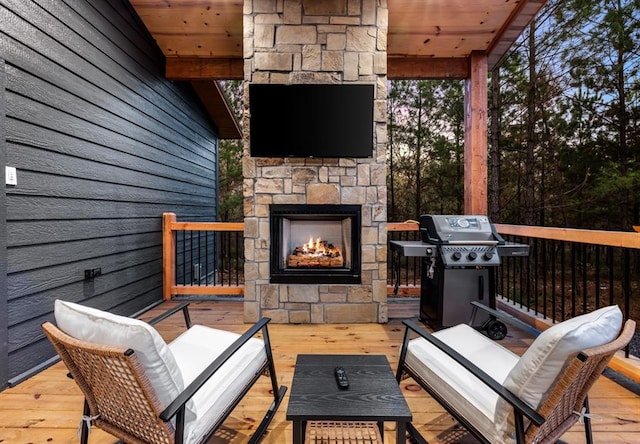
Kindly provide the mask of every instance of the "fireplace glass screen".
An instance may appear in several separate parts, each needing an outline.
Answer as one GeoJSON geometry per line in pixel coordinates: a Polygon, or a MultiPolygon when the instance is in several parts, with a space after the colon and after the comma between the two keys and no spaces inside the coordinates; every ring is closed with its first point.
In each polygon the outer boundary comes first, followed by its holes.
{"type": "Polygon", "coordinates": [[[360,283],[360,263],[359,258],[360,206],[340,205],[272,205],[270,213],[271,233],[271,272],[270,281],[276,283],[360,283]]]}

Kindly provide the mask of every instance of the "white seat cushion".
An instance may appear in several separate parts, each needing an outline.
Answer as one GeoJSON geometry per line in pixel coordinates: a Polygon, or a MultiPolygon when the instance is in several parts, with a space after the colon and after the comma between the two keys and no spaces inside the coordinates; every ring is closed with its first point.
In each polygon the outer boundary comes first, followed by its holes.
{"type": "MultiPolygon", "coordinates": [[[[194,403],[187,406],[196,419],[187,423],[185,431],[185,442],[190,443],[198,442],[201,438],[229,407],[234,398],[258,373],[267,359],[263,340],[252,338],[218,370],[214,376],[202,387],[192,399],[194,403]]],[[[195,325],[171,342],[169,346],[181,370],[186,387],[228,347],[238,338],[238,334],[197,325],[195,325]]]]}
{"type": "MultiPolygon", "coordinates": [[[[501,442],[502,433],[497,432],[494,423],[495,412],[499,397],[459,364],[421,337],[410,341],[406,357],[407,364],[420,374],[430,387],[446,400],[464,417],[492,442],[497,443],[501,442]]],[[[438,331],[434,335],[476,365],[499,383],[502,384],[513,367],[517,364],[519,357],[515,354],[491,340],[468,325],[463,324],[438,331]]]]}
{"type": "MultiPolygon", "coordinates": [[[[238,338],[238,334],[197,325],[191,327],[168,345],[154,328],[145,322],[77,304],[58,300],[55,303],[55,316],[58,327],[67,334],[77,339],[98,344],[131,348],[136,352],[162,404],[166,407],[203,371],[238,338]]],[[[185,430],[185,443],[197,443],[228,408],[235,397],[261,369],[267,359],[263,340],[252,338],[219,369],[186,405],[185,430]]]]}
{"type": "Polygon", "coordinates": [[[57,325],[63,332],[79,340],[105,345],[129,348],[133,349],[144,367],[147,375],[156,392],[161,403],[166,407],[184,389],[182,373],[171,351],[157,331],[147,323],[140,320],[113,314],[100,310],[69,302],[55,300],[54,313],[57,325]]]}
{"type": "MultiPolygon", "coordinates": [[[[562,322],[551,327],[540,334],[519,360],[505,380],[504,386],[522,399],[533,408],[538,408],[541,403],[548,395],[551,388],[563,370],[580,351],[605,344],[614,340],[619,334],[622,326],[623,316],[618,306],[609,306],[562,322]]],[[[511,434],[513,430],[513,417],[512,410],[504,400],[500,400],[496,413],[495,421],[498,427],[507,433],[511,434]]]]}

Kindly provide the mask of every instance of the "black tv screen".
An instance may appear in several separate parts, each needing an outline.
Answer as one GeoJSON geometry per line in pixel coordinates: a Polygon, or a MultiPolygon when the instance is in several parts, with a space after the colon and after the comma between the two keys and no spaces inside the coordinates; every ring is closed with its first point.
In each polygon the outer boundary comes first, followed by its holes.
{"type": "Polygon", "coordinates": [[[373,152],[373,120],[374,86],[358,84],[298,84],[294,85],[276,84],[250,84],[249,89],[250,111],[250,152],[252,157],[371,157],[373,152]]]}

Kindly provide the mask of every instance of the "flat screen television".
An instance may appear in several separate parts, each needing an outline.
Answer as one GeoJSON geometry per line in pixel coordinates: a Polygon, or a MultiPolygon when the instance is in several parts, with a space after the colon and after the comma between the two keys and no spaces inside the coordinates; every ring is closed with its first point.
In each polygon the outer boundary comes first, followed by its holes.
{"type": "Polygon", "coordinates": [[[359,84],[298,84],[294,85],[276,84],[249,84],[250,115],[250,152],[252,157],[351,157],[358,158],[371,157],[373,152],[373,122],[374,86],[359,84]]]}

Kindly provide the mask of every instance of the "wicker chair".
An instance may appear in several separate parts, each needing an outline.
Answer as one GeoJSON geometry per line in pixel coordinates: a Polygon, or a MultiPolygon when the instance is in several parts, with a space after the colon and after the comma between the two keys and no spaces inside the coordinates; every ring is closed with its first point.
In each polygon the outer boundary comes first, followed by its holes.
{"type": "MultiPolygon", "coordinates": [[[[450,413],[462,425],[481,442],[489,444],[508,443],[554,443],[571,427],[579,421],[584,423],[587,443],[592,443],[592,437],[587,394],[615,353],[627,345],[635,332],[635,321],[629,320],[622,326],[622,315],[616,306],[604,308],[555,325],[538,336],[524,354],[519,357],[467,325],[459,325],[430,334],[414,322],[405,320],[406,329],[396,376],[399,383],[405,377],[411,377],[450,413]]],[[[407,431],[417,443],[427,443],[413,424],[408,424],[407,431]]],[[[504,313],[483,307],[479,307],[508,322],[515,320],[504,313]]]]}
{"type": "Polygon", "coordinates": [[[261,375],[270,375],[274,399],[249,442],[256,443],[262,438],[288,388],[278,386],[267,330],[268,318],[263,318],[242,335],[191,324],[187,304],[183,304],[148,323],[104,312],[68,302],[56,301],[55,315],[58,327],[47,321],[42,328],[86,398],[81,425],[81,442],[86,444],[92,424],[128,443],[198,443],[206,441],[220,426],[261,375]],[[167,346],[151,325],[179,311],[183,311],[188,329],[167,346]],[[252,337],[261,332],[262,339],[252,337]]]}

